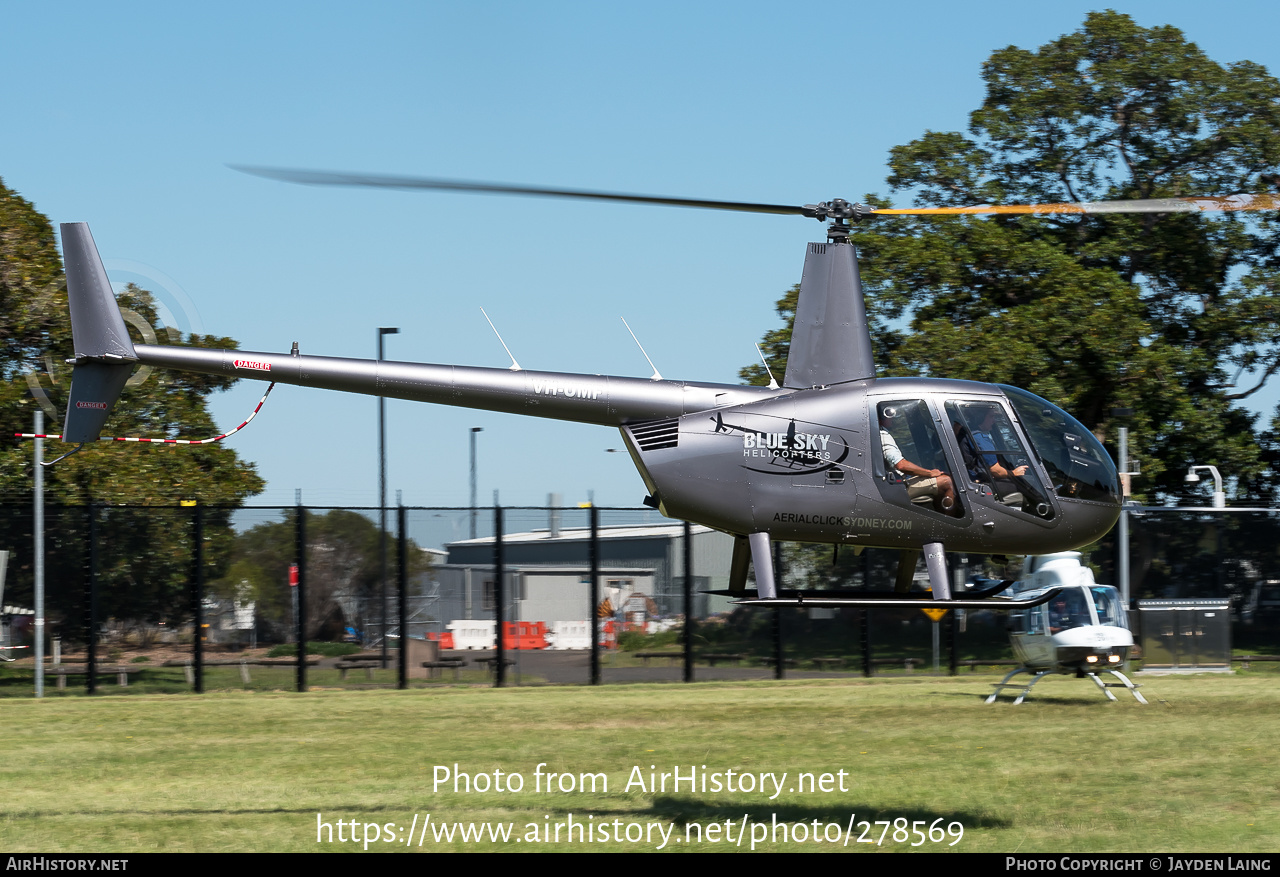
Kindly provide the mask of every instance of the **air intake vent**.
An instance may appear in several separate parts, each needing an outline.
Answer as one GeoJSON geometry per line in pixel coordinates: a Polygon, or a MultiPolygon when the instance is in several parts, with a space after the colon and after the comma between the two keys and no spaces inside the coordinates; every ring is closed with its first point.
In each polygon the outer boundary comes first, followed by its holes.
{"type": "Polygon", "coordinates": [[[809,242],[809,252],[819,255],[825,254],[827,245],[822,243],[809,242]]]}
{"type": "Polygon", "coordinates": [[[674,419],[664,420],[635,424],[628,427],[639,448],[644,452],[662,449],[678,447],[678,421],[674,419]]]}

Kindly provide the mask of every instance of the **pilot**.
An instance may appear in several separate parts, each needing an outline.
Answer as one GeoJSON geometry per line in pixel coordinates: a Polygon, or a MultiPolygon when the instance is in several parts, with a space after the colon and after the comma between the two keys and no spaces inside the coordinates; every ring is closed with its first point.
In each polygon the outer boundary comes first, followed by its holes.
{"type": "Polygon", "coordinates": [[[1049,625],[1051,634],[1056,634],[1064,630],[1082,626],[1083,620],[1087,613],[1081,604],[1079,593],[1065,593],[1059,595],[1049,607],[1049,625]]]}
{"type": "MultiPolygon", "coordinates": [[[[982,463],[990,474],[996,493],[1007,501],[1018,493],[1019,487],[1013,479],[1023,477],[1029,468],[1025,465],[1017,466],[1011,470],[1000,463],[996,450],[996,443],[992,436],[996,415],[996,408],[988,407],[977,430],[973,432],[974,440],[978,447],[982,463]]],[[[1019,494],[1018,501],[1022,501],[1019,494]]]]}
{"type": "Polygon", "coordinates": [[[907,476],[905,483],[909,499],[913,501],[919,497],[929,497],[937,509],[947,514],[958,516],[960,512],[955,501],[956,497],[954,485],[951,477],[940,469],[927,469],[906,459],[887,428],[888,420],[882,411],[880,418],[880,436],[883,454],[886,465],[907,476]]]}

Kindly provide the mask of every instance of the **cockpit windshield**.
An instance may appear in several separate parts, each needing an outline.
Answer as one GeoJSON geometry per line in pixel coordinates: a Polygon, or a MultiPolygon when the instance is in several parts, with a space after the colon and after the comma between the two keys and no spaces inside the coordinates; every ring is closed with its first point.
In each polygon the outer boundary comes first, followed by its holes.
{"type": "Polygon", "coordinates": [[[1069,588],[1062,591],[1050,602],[1048,610],[1050,633],[1054,634],[1077,627],[1090,626],[1092,623],[1083,593],[1079,589],[1069,588]]]}
{"type": "Polygon", "coordinates": [[[1099,585],[1089,587],[1099,624],[1105,626],[1111,626],[1128,629],[1127,615],[1121,602],[1118,591],[1114,587],[1099,585]]]}
{"type": "Polygon", "coordinates": [[[1011,386],[1000,385],[1013,407],[1037,455],[1045,465],[1058,497],[1119,503],[1119,490],[1117,473],[1106,450],[1093,434],[1068,414],[1050,403],[1030,393],[1011,386]]]}

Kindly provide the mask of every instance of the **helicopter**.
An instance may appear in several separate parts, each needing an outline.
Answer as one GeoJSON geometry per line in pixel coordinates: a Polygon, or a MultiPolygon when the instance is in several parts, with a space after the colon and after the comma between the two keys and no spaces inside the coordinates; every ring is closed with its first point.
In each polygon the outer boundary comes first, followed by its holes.
{"type": "Polygon", "coordinates": [[[1091,679],[1110,701],[1117,700],[1108,688],[1124,687],[1141,703],[1147,703],[1135,684],[1120,671],[1134,643],[1123,601],[1115,587],[1096,584],[1092,571],[1081,563],[1080,552],[1070,551],[1025,558],[1015,588],[1024,599],[1032,599],[1052,590],[1051,601],[1009,613],[1010,641],[1022,666],[1005,676],[985,702],[993,704],[1005,689],[1020,689],[1014,703],[1022,704],[1034,685],[1047,675],[1058,673],[1091,679]],[[1023,672],[1033,677],[1026,685],[1009,681],[1023,672]],[[1104,683],[1098,674],[1107,672],[1117,678],[1119,683],[1104,683]]]}
{"type": "MultiPolygon", "coordinates": [[[[828,223],[825,240],[807,245],[786,375],[769,387],[581,374],[476,367],[302,355],[296,345],[287,353],[215,350],[133,343],[126,330],[87,223],[61,224],[75,355],[63,440],[78,445],[97,439],[126,381],[137,364],[593,424],[618,429],[648,492],[644,501],[667,516],[705,525],[735,536],[728,593],[746,605],[1016,608],[1031,602],[993,600],[995,589],[953,597],[944,559],[946,550],[983,554],[1045,554],[1078,548],[1103,536],[1119,518],[1121,498],[1116,468],[1099,440],[1069,414],[1044,399],[1010,386],[931,378],[877,377],[850,223],[876,216],[1014,213],[1083,213],[1271,209],[1280,201],[1268,196],[947,208],[874,209],[840,199],[800,206],[692,199],[414,177],[237,167],[242,172],[293,183],[580,199],[812,217],[828,223]],[[775,540],[897,549],[898,575],[891,592],[778,590],[770,557],[775,540]],[[924,554],[932,594],[922,598],[908,594],[920,554],[924,554]],[[747,589],[749,568],[754,566],[756,594],[747,589]]],[[[1052,588],[1032,601],[1052,599],[1052,588]]]]}

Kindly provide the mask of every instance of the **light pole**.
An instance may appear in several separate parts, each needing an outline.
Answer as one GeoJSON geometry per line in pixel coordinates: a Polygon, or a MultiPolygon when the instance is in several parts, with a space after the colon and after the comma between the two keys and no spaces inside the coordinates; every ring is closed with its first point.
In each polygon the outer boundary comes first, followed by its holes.
{"type": "Polygon", "coordinates": [[[477,464],[476,437],[477,433],[482,432],[484,428],[474,427],[470,429],[470,537],[473,541],[477,536],[477,528],[476,524],[477,518],[477,464]]]}
{"type": "Polygon", "coordinates": [[[1209,470],[1214,482],[1214,490],[1212,502],[1212,507],[1216,509],[1225,508],[1225,495],[1221,475],[1214,465],[1191,465],[1184,479],[1187,484],[1194,484],[1200,482],[1200,477],[1196,474],[1196,470],[1209,470]]]}
{"type": "MultiPolygon", "coordinates": [[[[378,448],[379,470],[379,521],[381,626],[382,638],[381,655],[383,670],[388,665],[386,554],[386,457],[385,434],[385,398],[378,395],[378,448]]],[[[399,333],[399,328],[381,327],[377,329],[377,359],[380,363],[384,358],[384,336],[399,333]]]]}

